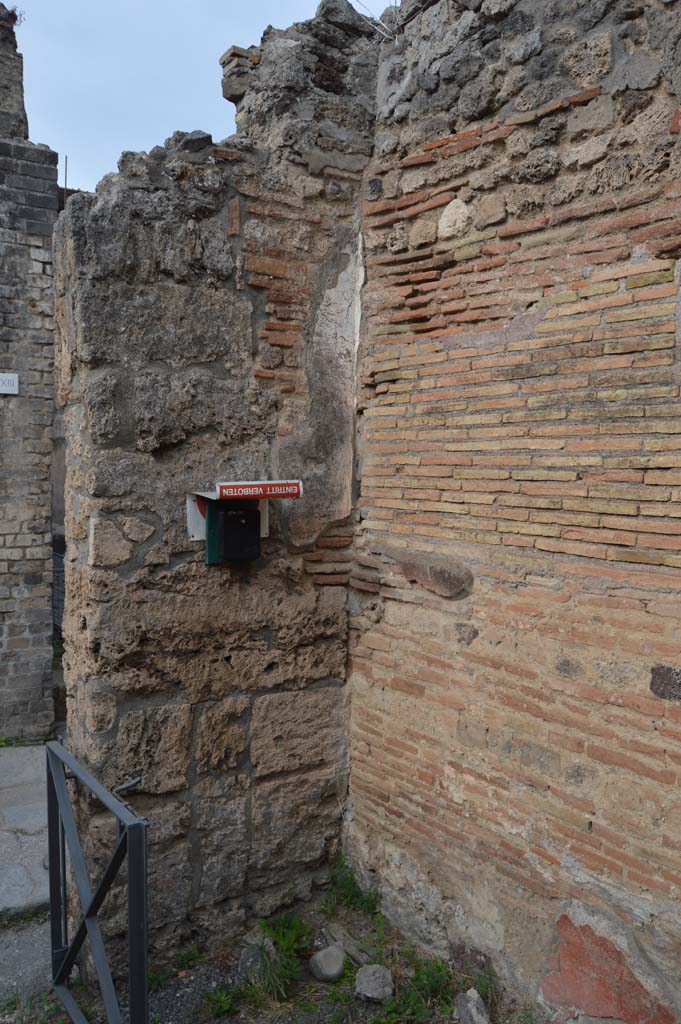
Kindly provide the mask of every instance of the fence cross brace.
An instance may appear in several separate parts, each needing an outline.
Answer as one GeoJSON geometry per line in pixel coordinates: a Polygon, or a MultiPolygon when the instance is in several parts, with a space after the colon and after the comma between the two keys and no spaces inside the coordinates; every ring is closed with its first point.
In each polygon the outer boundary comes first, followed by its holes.
{"type": "Polygon", "coordinates": [[[107,957],[98,914],[126,857],[128,861],[128,938],[129,1016],[130,1024],[148,1024],[147,957],[147,898],[146,823],[108,791],[59,744],[47,743],[47,784],[50,902],[53,988],[74,1024],[88,1024],[67,985],[86,937],[89,942],[109,1024],[121,1024],[122,1017],[107,957]],[[115,849],[93,893],[67,786],[67,779],[74,779],[83,784],[117,820],[117,838],[115,849]],[[82,916],[72,940],[68,940],[67,883],[67,848],[78,893],[82,916]]]}

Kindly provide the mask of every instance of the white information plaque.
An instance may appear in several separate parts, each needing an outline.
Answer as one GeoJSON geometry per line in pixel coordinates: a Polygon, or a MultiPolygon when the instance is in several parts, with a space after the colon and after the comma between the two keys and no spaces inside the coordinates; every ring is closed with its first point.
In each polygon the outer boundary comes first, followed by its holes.
{"type": "Polygon", "coordinates": [[[18,374],[12,373],[7,373],[0,371],[0,395],[17,395],[19,392],[18,383],[18,374]]]}

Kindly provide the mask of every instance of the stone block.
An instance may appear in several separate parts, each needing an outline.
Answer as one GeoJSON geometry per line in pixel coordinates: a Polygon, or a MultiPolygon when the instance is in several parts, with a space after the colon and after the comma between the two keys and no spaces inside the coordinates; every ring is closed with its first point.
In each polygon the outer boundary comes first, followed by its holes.
{"type": "Polygon", "coordinates": [[[251,724],[251,760],[259,777],[275,773],[326,766],[337,766],[343,763],[345,700],[343,689],[332,685],[318,689],[293,693],[280,693],[259,697],[254,701],[251,724]]]}
{"type": "Polygon", "coordinates": [[[115,763],[102,765],[109,779],[116,778],[116,783],[138,774],[142,776],[141,792],[163,794],[185,788],[190,761],[190,740],[192,725],[192,707],[188,704],[168,704],[161,707],[140,708],[124,712],[121,717],[115,741],[115,763]]]}

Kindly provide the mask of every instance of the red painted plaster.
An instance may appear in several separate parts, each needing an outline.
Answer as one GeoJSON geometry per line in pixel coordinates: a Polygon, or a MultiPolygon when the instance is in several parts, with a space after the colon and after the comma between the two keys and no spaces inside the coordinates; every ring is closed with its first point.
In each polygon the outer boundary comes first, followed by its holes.
{"type": "Polygon", "coordinates": [[[671,1009],[645,988],[630,968],[621,949],[586,925],[576,925],[566,914],[557,921],[558,946],[551,959],[542,990],[545,1001],[552,1006],[568,1006],[597,1018],[616,1019],[632,1024],[676,1024],[676,1018],[671,1009]]]}

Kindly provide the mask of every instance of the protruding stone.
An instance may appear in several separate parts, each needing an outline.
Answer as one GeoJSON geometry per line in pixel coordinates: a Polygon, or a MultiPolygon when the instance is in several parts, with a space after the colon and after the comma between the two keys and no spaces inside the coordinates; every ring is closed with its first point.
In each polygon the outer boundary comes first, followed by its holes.
{"type": "Polygon", "coordinates": [[[325,20],[343,31],[356,35],[373,35],[375,31],[372,25],[363,18],[347,0],[322,0],[317,10],[316,16],[325,20]]]}
{"type": "Polygon", "coordinates": [[[409,557],[405,553],[386,545],[383,550],[386,555],[396,561],[405,577],[411,582],[416,582],[440,596],[451,598],[463,598],[469,594],[474,584],[473,574],[463,562],[451,557],[437,557],[424,553],[409,557]]]}
{"type": "Polygon", "coordinates": [[[200,130],[196,130],[186,134],[180,143],[179,149],[190,152],[197,152],[213,144],[213,140],[211,134],[200,130]]]}
{"type": "Polygon", "coordinates": [[[345,955],[343,947],[339,942],[317,952],[311,957],[309,966],[314,977],[321,981],[331,982],[339,979],[343,974],[345,959],[345,955]]]}
{"type": "Polygon", "coordinates": [[[375,964],[362,967],[358,970],[355,980],[355,996],[369,1001],[383,1003],[392,997],[394,989],[394,984],[391,972],[383,966],[375,964]]]}

